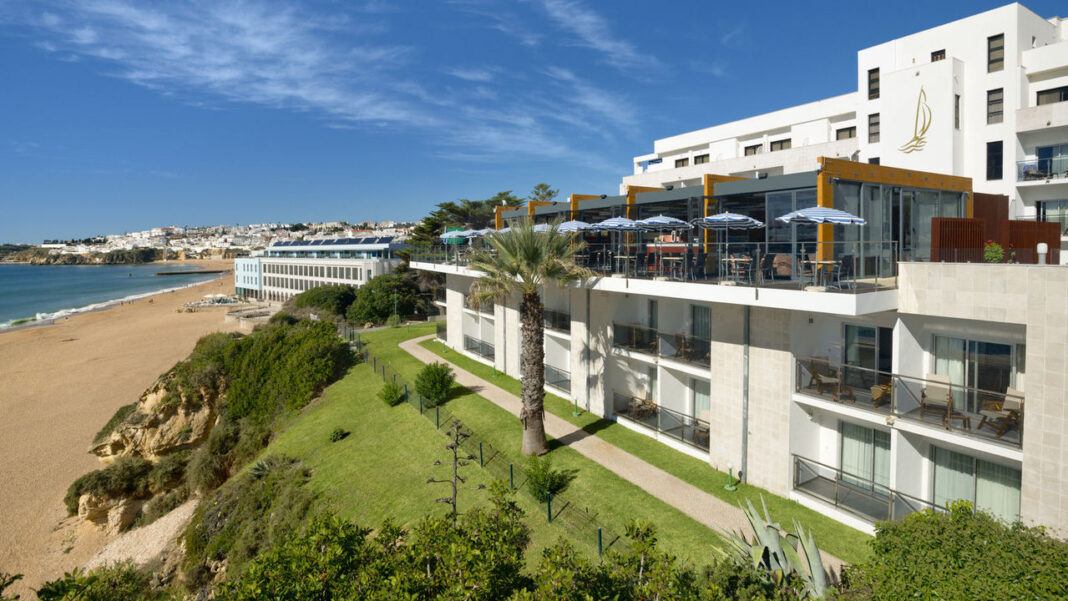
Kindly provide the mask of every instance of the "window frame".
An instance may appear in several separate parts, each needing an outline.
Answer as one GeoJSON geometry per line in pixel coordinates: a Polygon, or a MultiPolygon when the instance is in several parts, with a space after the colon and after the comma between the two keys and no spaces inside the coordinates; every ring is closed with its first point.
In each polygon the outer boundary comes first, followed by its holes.
{"type": "Polygon", "coordinates": [[[946,51],[944,48],[939,50],[933,51],[931,53],[931,62],[937,62],[943,60],[945,60],[946,56],[946,51]]]}
{"type": "Polygon", "coordinates": [[[1005,44],[1004,33],[987,37],[987,69],[988,73],[998,72],[1004,70],[1005,50],[1005,44]],[[994,53],[1001,51],[999,57],[994,57],[994,53]]]}
{"type": "Polygon", "coordinates": [[[880,69],[877,67],[867,71],[868,100],[872,100],[880,98],[880,85],[881,81],[880,74],[880,69]]]}
{"type": "Polygon", "coordinates": [[[1004,144],[1002,140],[995,140],[986,143],[986,181],[999,181],[1004,179],[1004,144]],[[998,148],[997,156],[998,160],[991,162],[992,151],[993,148],[998,148]]]}
{"type": "Polygon", "coordinates": [[[986,114],[986,124],[996,124],[1003,123],[1004,119],[1004,88],[995,88],[987,91],[986,114]],[[997,106],[997,110],[992,109],[997,106]]]}
{"type": "Polygon", "coordinates": [[[758,144],[749,145],[743,147],[743,156],[754,156],[763,153],[763,142],[758,144]],[[751,149],[754,152],[750,152],[751,149]]]}
{"type": "Polygon", "coordinates": [[[690,163],[689,157],[682,158],[676,159],[675,158],[674,165],[675,168],[680,168],[689,166],[689,161],[690,163]]]}
{"type": "Polygon", "coordinates": [[[1068,101],[1068,86],[1061,86],[1059,87],[1052,88],[1045,90],[1036,91],[1036,106],[1043,106],[1068,101]],[[1044,94],[1049,94],[1051,93],[1056,94],[1059,98],[1058,100],[1054,100],[1051,102],[1042,102],[1041,100],[1044,94]]]}
{"type": "Polygon", "coordinates": [[[961,118],[961,94],[954,94],[954,127],[956,130],[960,130],[961,118]]]}
{"type": "Polygon", "coordinates": [[[868,114],[868,129],[867,134],[868,143],[879,143],[881,138],[881,120],[880,113],[877,112],[868,114]],[[874,126],[874,134],[873,131],[873,124],[874,126]]]}
{"type": "Polygon", "coordinates": [[[771,141],[769,144],[769,152],[775,152],[779,151],[788,150],[792,148],[792,138],[785,138],[779,140],[771,141]]]}
{"type": "Polygon", "coordinates": [[[836,134],[836,140],[852,139],[856,138],[856,126],[854,125],[852,126],[844,127],[836,129],[835,136],[836,134]],[[844,137],[841,136],[844,131],[848,134],[844,137]]]}
{"type": "Polygon", "coordinates": [[[693,165],[708,164],[710,156],[707,152],[706,154],[696,155],[693,158],[693,165]]]}

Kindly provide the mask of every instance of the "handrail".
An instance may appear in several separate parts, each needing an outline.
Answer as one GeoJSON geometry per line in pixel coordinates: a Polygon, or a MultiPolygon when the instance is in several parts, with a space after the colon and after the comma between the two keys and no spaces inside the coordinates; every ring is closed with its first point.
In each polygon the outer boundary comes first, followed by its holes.
{"type": "Polygon", "coordinates": [[[613,322],[613,344],[620,347],[656,355],[658,351],[658,333],[655,329],[635,324],[625,324],[613,322]]]}
{"type": "Polygon", "coordinates": [[[547,364],[544,365],[545,384],[560,390],[570,393],[570,372],[547,364]]]}
{"type": "Polygon", "coordinates": [[[545,309],[543,312],[543,323],[546,328],[567,332],[571,331],[571,317],[569,313],[550,309],[545,309]]]}
{"type": "Polygon", "coordinates": [[[481,340],[468,335],[464,335],[464,350],[473,352],[486,359],[491,360],[495,359],[495,349],[493,344],[481,340]]]}
{"type": "Polygon", "coordinates": [[[709,421],[664,407],[651,399],[640,399],[624,393],[613,391],[613,405],[615,413],[671,437],[703,450],[708,451],[711,426],[709,421]],[[621,398],[624,406],[620,407],[621,398]]]}

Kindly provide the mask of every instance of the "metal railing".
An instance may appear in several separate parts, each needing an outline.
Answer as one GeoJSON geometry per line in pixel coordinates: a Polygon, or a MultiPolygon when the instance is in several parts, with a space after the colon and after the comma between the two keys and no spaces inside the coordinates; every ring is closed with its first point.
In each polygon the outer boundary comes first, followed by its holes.
{"type": "Polygon", "coordinates": [[[1017,162],[1017,176],[1019,181],[1030,181],[1068,178],[1068,156],[1058,156],[1056,157],[1026,160],[1017,162]]]}
{"type": "Polygon", "coordinates": [[[861,408],[876,413],[913,421],[1018,448],[1022,445],[1024,400],[1006,393],[879,371],[861,367],[833,363],[822,357],[796,358],[796,372],[795,391],[808,395],[861,408]]]}
{"type": "Polygon", "coordinates": [[[545,328],[563,332],[570,332],[571,328],[571,318],[569,313],[547,309],[543,311],[543,319],[545,328]]]}
{"type": "Polygon", "coordinates": [[[711,344],[709,340],[680,333],[669,334],[660,331],[658,346],[659,356],[684,362],[703,367],[708,367],[711,362],[711,344]]]}
{"type": "Polygon", "coordinates": [[[448,337],[447,335],[448,329],[446,320],[440,320],[435,322],[435,334],[436,338],[443,341],[447,341],[448,337]]]}
{"type": "Polygon", "coordinates": [[[793,488],[871,522],[891,520],[898,520],[912,513],[925,510],[944,511],[946,509],[928,501],[891,489],[868,478],[848,473],[838,468],[793,454],[793,488]]]}
{"type": "Polygon", "coordinates": [[[470,352],[474,353],[488,360],[494,360],[495,356],[495,349],[493,344],[483,341],[468,335],[464,335],[464,350],[470,352]]]}
{"type": "Polygon", "coordinates": [[[675,439],[705,451],[709,451],[710,425],[708,421],[663,407],[651,399],[642,399],[621,393],[613,392],[614,413],[618,415],[675,439]]]}
{"type": "Polygon", "coordinates": [[[463,297],[463,307],[466,309],[478,312],[491,317],[494,313],[494,308],[492,304],[476,304],[471,295],[465,295],[463,297]]]}
{"type": "Polygon", "coordinates": [[[658,332],[654,329],[638,325],[613,323],[613,341],[615,346],[633,351],[656,355],[658,347],[658,332]]]}
{"type": "Polygon", "coordinates": [[[569,371],[563,370],[547,364],[544,364],[544,376],[545,384],[551,387],[566,393],[570,395],[571,391],[571,377],[569,371]]]}

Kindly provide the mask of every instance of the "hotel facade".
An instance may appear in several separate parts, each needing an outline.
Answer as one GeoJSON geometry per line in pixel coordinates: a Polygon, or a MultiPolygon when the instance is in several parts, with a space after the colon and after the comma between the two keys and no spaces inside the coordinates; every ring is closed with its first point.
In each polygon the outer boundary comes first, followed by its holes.
{"type": "MultiPolygon", "coordinates": [[[[638,219],[664,214],[687,221],[728,210],[761,220],[766,227],[741,231],[589,235],[579,260],[597,274],[587,281],[544,290],[546,390],[727,472],[870,533],[875,522],[964,499],[1006,520],[1045,525],[1064,536],[1068,531],[1068,266],[1059,265],[1061,229],[1033,222],[1058,220],[1055,202],[1068,198],[1068,179],[1057,144],[1068,143],[1068,95],[1046,93],[1068,85],[1068,44],[1064,22],[1040,18],[1020,5],[1011,5],[858,52],[858,92],[656,141],[653,154],[638,156],[618,195],[574,193],[568,201],[498,211],[498,228],[515,219],[600,221],[618,215],[638,219]],[[1008,232],[1039,231],[1049,251],[1019,246],[1005,263],[983,262],[983,253],[957,239],[981,237],[994,220],[1008,232]],[[783,224],[775,218],[811,205],[838,208],[866,218],[866,226],[783,224]],[[993,115],[999,88],[1000,123],[993,115]]],[[[437,334],[449,346],[518,378],[520,356],[518,298],[481,308],[468,301],[468,291],[479,273],[469,268],[466,254],[452,249],[413,249],[411,267],[445,274],[444,325],[437,334]]]]}
{"type": "Polygon", "coordinates": [[[325,285],[345,285],[360,287],[375,276],[392,272],[401,262],[395,253],[406,246],[393,237],[381,237],[329,239],[306,241],[286,241],[273,243],[259,256],[235,259],[235,293],[242,298],[281,303],[308,289],[325,285]]]}

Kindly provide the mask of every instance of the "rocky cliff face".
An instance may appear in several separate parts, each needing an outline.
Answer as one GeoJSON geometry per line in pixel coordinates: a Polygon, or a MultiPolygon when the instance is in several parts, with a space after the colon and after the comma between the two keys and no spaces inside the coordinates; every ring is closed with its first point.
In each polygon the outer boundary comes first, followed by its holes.
{"type": "Polygon", "coordinates": [[[104,439],[91,447],[90,451],[106,463],[120,457],[135,456],[155,461],[162,456],[195,446],[206,439],[217,419],[217,395],[207,390],[183,391],[172,371],[167,373],[141,396],[133,411],[104,439]]]}

